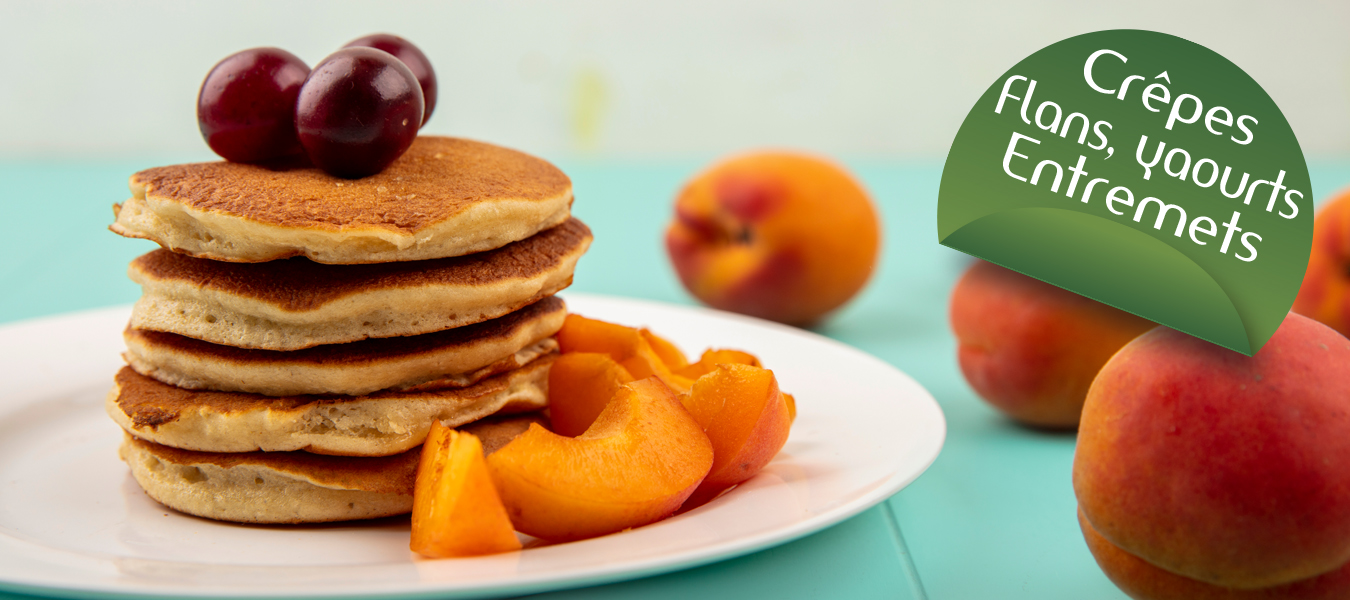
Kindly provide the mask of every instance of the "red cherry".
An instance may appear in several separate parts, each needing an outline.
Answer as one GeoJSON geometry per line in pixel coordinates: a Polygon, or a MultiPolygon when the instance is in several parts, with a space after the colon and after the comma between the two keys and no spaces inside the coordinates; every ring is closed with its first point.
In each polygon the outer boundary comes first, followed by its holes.
{"type": "Polygon", "coordinates": [[[315,67],[301,89],[295,109],[296,124],[300,140],[313,163],[334,176],[358,178],[378,173],[406,151],[416,137],[423,115],[424,102],[418,82],[408,67],[392,55],[383,51],[365,47],[344,48],[328,56],[315,67]]]}
{"type": "Polygon", "coordinates": [[[197,112],[199,127],[206,142],[220,157],[237,162],[257,162],[301,153],[302,149],[296,133],[294,120],[296,99],[310,70],[298,57],[284,50],[266,47],[245,50],[229,56],[215,65],[204,80],[198,98],[197,112]]]}
{"type": "Polygon", "coordinates": [[[434,71],[430,62],[423,52],[406,39],[390,34],[372,34],[347,43],[343,48],[356,47],[370,47],[390,53],[407,65],[417,79],[423,93],[425,108],[422,124],[426,123],[435,108],[437,97],[437,83],[434,71]]]}

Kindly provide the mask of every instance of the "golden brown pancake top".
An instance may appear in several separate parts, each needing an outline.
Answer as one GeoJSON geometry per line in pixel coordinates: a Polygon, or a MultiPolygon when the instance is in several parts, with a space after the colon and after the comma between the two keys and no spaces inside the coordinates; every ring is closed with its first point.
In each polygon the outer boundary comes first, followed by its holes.
{"type": "Polygon", "coordinates": [[[469,388],[446,388],[424,391],[396,391],[388,390],[357,397],[331,394],[315,395],[271,396],[250,393],[207,390],[190,390],[170,385],[140,374],[129,367],[123,367],[115,377],[118,395],[115,401],[119,409],[126,414],[136,428],[154,428],[177,420],[183,411],[207,408],[218,414],[226,414],[260,410],[290,411],[315,403],[330,404],[367,399],[470,398],[493,394],[508,388],[515,376],[527,376],[538,369],[547,368],[556,357],[556,352],[540,357],[522,367],[479,382],[469,388]]]}
{"type": "Polygon", "coordinates": [[[368,339],[344,344],[326,344],[293,351],[281,351],[240,348],[207,342],[172,333],[132,328],[127,328],[127,335],[142,338],[152,345],[171,348],[178,352],[214,358],[231,362],[256,364],[301,363],[326,366],[344,366],[375,363],[507,338],[515,334],[516,330],[553,313],[566,312],[565,304],[561,298],[550,296],[526,307],[495,319],[432,333],[410,336],[368,339]]]}
{"type": "Polygon", "coordinates": [[[174,448],[128,436],[129,441],[165,461],[181,465],[210,464],[225,468],[246,465],[266,467],[283,472],[306,477],[321,485],[378,493],[406,494],[413,489],[421,451],[420,446],[399,454],[381,457],[346,457],[322,455],[302,451],[225,453],[201,452],[174,448]]]}
{"type": "Polygon", "coordinates": [[[224,161],[176,165],[147,169],[132,176],[130,184],[134,194],[166,199],[200,210],[221,212],[272,225],[336,231],[348,226],[373,227],[412,233],[461,212],[473,204],[503,200],[540,201],[570,194],[571,182],[564,173],[546,161],[523,153],[481,142],[446,137],[424,136],[417,138],[407,152],[379,174],[356,180],[336,178],[313,166],[268,167],[224,161]]]}
{"type": "Polygon", "coordinates": [[[430,285],[479,286],[507,280],[533,277],[556,267],[563,258],[590,243],[591,230],[575,217],[566,222],[527,238],[490,251],[449,258],[374,264],[332,265],[317,263],[301,257],[258,263],[234,263],[195,258],[161,249],[140,256],[131,263],[131,267],[156,280],[177,280],[193,285],[268,302],[290,312],[311,310],[348,295],[376,289],[410,288],[430,285]]]}

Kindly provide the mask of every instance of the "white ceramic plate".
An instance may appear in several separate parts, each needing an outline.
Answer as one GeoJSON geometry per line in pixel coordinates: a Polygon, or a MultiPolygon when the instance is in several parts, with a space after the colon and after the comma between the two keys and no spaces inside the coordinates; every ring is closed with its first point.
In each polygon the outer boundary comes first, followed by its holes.
{"type": "Polygon", "coordinates": [[[422,560],[409,553],[407,517],[327,526],[264,527],[223,524],[166,510],[143,494],[115,453],[122,434],[103,411],[104,396],[120,361],[127,308],[104,309],[0,327],[0,451],[0,590],[72,597],[139,595],[268,597],[328,596],[477,597],[521,594],[616,581],[692,567],[781,544],[842,521],[886,499],[919,476],[937,456],[945,436],[945,419],[933,398],[910,377],[874,357],[818,335],[732,314],[618,298],[565,294],[572,311],[626,324],[649,326],[695,356],[708,346],[742,348],[755,352],[777,374],[782,388],[796,397],[800,413],[784,451],[758,476],[704,507],[643,528],[582,542],[529,548],[521,552],[476,559],[422,560]]]}

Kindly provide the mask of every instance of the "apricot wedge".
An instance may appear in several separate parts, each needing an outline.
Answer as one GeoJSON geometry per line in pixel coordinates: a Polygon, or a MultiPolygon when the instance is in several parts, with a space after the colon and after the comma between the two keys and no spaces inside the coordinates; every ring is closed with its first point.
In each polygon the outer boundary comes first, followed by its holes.
{"type": "Polygon", "coordinates": [[[712,499],[727,489],[752,477],[768,464],[784,445],[788,437],[793,412],[780,390],[772,371],[757,367],[739,364],[721,364],[712,372],[696,380],[689,394],[682,398],[683,403],[708,436],[713,446],[714,461],[709,473],[688,501],[694,506],[712,499]]]}
{"type": "Polygon", "coordinates": [[[410,550],[426,556],[442,558],[484,555],[519,550],[521,546],[488,472],[481,444],[476,436],[448,428],[435,421],[424,444],[415,483],[410,550]]]}
{"type": "Polygon", "coordinates": [[[646,328],[642,328],[638,332],[649,344],[655,353],[671,371],[677,371],[686,367],[690,364],[687,358],[679,348],[669,341],[646,328]]]}
{"type": "Polygon", "coordinates": [[[605,353],[620,361],[632,356],[641,338],[639,331],[634,328],[585,317],[575,314],[568,314],[557,336],[560,352],[565,353],[582,352],[605,353]]]}
{"type": "Polygon", "coordinates": [[[624,384],[589,429],[575,439],[559,435],[536,425],[487,458],[488,467],[516,530],[545,540],[566,541],[599,536],[654,522],[675,512],[707,474],[713,463],[713,445],[668,386],[654,377],[624,384]]]}
{"type": "Polygon", "coordinates": [[[618,391],[621,386],[634,380],[627,370],[606,353],[575,352],[560,355],[550,367],[549,380],[549,408],[553,431],[559,435],[574,437],[584,433],[618,391]]]}
{"type": "Polygon", "coordinates": [[[632,355],[619,362],[636,379],[644,379],[648,377],[656,377],[660,379],[674,390],[680,393],[688,392],[694,380],[674,373],[646,339],[641,338],[632,355]]]}
{"type": "Polygon", "coordinates": [[[692,379],[696,379],[714,371],[718,364],[743,364],[758,367],[763,366],[757,357],[747,352],[728,349],[709,349],[703,353],[699,361],[676,371],[677,375],[692,379]]]}
{"type": "Polygon", "coordinates": [[[675,355],[679,354],[678,349],[663,339],[649,333],[645,335],[638,329],[589,318],[574,314],[569,314],[557,336],[560,348],[564,354],[580,352],[601,353],[607,354],[626,369],[637,380],[655,376],[679,392],[686,392],[692,384],[692,379],[676,375],[661,354],[667,354],[667,359],[679,361],[675,355]],[[658,353],[650,339],[656,339],[663,350],[658,353]]]}

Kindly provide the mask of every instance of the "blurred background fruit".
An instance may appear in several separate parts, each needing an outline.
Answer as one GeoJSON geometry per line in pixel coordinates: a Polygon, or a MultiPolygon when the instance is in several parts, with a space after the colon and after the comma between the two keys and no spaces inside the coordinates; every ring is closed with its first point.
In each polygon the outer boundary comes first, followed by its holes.
{"type": "Polygon", "coordinates": [[[982,398],[1012,418],[1027,425],[1052,428],[1076,428],[1087,391],[1100,368],[1123,345],[1156,325],[1152,322],[1079,295],[985,261],[978,261],[968,268],[951,293],[949,317],[958,342],[958,360],[966,380],[982,398]]]}
{"type": "Polygon", "coordinates": [[[1344,335],[1350,332],[1350,188],[1342,191],[1322,205],[1315,218],[1313,242],[1308,264],[1301,288],[1293,306],[1294,311],[1322,322],[1344,335]]]}
{"type": "Polygon", "coordinates": [[[810,325],[849,300],[862,289],[876,266],[881,234],[878,214],[867,192],[839,165],[815,156],[784,152],[756,152],[724,160],[692,178],[676,197],[675,216],[666,233],[666,250],[684,286],[698,299],[713,307],[795,325],[810,325]]]}

